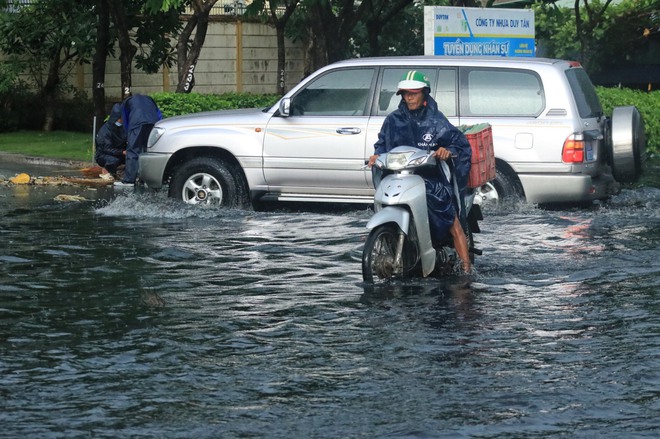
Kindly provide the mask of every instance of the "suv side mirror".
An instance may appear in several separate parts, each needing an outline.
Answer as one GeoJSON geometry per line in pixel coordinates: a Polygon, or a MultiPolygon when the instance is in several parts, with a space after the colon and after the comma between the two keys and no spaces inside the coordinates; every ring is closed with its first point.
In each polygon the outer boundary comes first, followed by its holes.
{"type": "Polygon", "coordinates": [[[291,99],[287,97],[281,99],[279,105],[279,109],[280,115],[284,117],[288,117],[290,114],[290,109],[291,99]]]}

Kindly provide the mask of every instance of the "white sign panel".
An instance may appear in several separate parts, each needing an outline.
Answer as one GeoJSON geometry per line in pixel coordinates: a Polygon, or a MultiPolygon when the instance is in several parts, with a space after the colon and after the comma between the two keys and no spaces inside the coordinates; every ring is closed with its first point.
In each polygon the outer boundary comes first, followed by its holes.
{"type": "Polygon", "coordinates": [[[472,8],[429,6],[424,6],[425,55],[468,56],[474,56],[531,57],[535,56],[535,27],[533,10],[489,8],[472,8]]]}

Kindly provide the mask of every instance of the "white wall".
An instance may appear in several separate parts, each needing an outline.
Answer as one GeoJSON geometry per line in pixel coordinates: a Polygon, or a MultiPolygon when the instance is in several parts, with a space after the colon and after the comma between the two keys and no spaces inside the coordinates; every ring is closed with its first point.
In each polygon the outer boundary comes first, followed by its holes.
{"type": "MultiPolygon", "coordinates": [[[[230,92],[267,93],[276,93],[278,80],[276,31],[273,27],[260,23],[224,20],[210,22],[205,43],[195,70],[195,85],[193,89],[194,93],[215,94],[230,92]]],[[[161,68],[158,73],[150,75],[133,68],[132,79],[132,92],[147,94],[164,91],[176,91],[177,81],[176,65],[170,70],[161,68]]],[[[287,91],[303,78],[304,58],[304,49],[301,42],[294,43],[288,40],[285,44],[286,52],[285,81],[287,91]]],[[[106,97],[110,99],[117,98],[121,95],[120,84],[120,67],[118,59],[109,58],[106,69],[105,86],[106,97]]],[[[75,86],[85,91],[91,98],[92,92],[92,64],[84,64],[77,67],[69,81],[75,86]]]]}

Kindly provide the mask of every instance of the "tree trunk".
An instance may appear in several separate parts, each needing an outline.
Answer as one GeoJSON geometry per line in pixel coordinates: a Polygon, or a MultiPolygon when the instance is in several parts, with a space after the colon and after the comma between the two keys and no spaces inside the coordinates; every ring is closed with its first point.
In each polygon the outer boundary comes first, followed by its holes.
{"type": "Polygon", "coordinates": [[[183,92],[184,88],[182,84],[186,81],[186,76],[188,72],[189,64],[187,61],[188,55],[188,42],[193,31],[197,27],[198,16],[194,13],[189,19],[179,35],[176,48],[177,52],[177,74],[178,82],[176,92],[183,92]]]}
{"type": "Polygon", "coordinates": [[[278,57],[278,63],[277,68],[278,76],[277,89],[277,93],[282,96],[286,93],[286,76],[285,72],[286,62],[285,37],[284,31],[284,27],[279,21],[276,26],[277,49],[278,57]]]}
{"type": "Polygon", "coordinates": [[[285,12],[280,16],[278,16],[277,6],[272,0],[269,4],[270,12],[270,18],[276,29],[276,33],[278,60],[277,75],[278,73],[277,91],[279,95],[284,95],[286,91],[286,58],[285,33],[286,25],[296,8],[299,0],[290,0],[285,2],[285,12]]]}
{"type": "Polygon", "coordinates": [[[51,132],[53,129],[55,118],[56,103],[57,89],[60,82],[59,73],[61,50],[57,50],[50,59],[50,66],[49,64],[47,79],[42,91],[42,96],[45,116],[44,119],[43,131],[47,132],[51,132]]]}
{"type": "Polygon", "coordinates": [[[93,90],[93,97],[94,109],[96,120],[96,130],[100,129],[106,115],[104,82],[109,41],[110,11],[106,0],[97,0],[97,15],[98,19],[97,26],[97,39],[92,64],[93,90]]]}
{"type": "Polygon", "coordinates": [[[131,95],[132,91],[132,80],[131,75],[132,61],[137,50],[131,43],[125,12],[122,0],[108,0],[112,17],[114,21],[118,36],[118,40],[120,49],[120,75],[122,87],[122,100],[131,95]]]}
{"type": "Polygon", "coordinates": [[[177,53],[178,83],[176,93],[189,93],[194,86],[194,70],[206,38],[211,8],[217,3],[217,0],[204,1],[198,0],[194,0],[193,3],[194,14],[187,23],[179,37],[177,44],[177,53]],[[187,44],[194,29],[195,35],[189,51],[187,49],[187,44]]]}
{"type": "Polygon", "coordinates": [[[323,21],[321,5],[318,3],[313,3],[308,10],[307,24],[309,28],[308,32],[309,38],[305,59],[304,77],[305,77],[322,67],[328,64],[328,59],[326,37],[325,30],[323,26],[323,21]]]}

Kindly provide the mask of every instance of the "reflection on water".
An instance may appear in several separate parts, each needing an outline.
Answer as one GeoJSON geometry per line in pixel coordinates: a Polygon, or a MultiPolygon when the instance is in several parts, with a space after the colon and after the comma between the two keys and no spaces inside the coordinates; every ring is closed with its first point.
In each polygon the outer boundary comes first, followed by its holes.
{"type": "Polygon", "coordinates": [[[161,193],[118,193],[84,190],[89,202],[65,203],[53,200],[64,189],[0,189],[0,420],[3,437],[448,437],[656,437],[658,429],[659,282],[660,191],[646,188],[624,192],[599,210],[541,210],[525,204],[487,209],[478,242],[485,255],[477,260],[475,277],[409,280],[374,289],[361,283],[360,258],[370,211],[365,207],[318,208],[280,205],[266,212],[192,208],[169,200],[161,193]]]}

